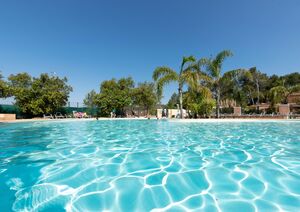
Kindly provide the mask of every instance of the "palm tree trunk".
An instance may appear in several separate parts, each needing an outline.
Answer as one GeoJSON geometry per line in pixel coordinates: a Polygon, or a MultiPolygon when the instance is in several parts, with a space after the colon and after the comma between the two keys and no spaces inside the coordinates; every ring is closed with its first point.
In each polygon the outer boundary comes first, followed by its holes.
{"type": "Polygon", "coordinates": [[[257,111],[259,112],[260,96],[259,94],[260,92],[258,80],[257,78],[256,80],[257,94],[257,111]]]}
{"type": "Polygon", "coordinates": [[[221,89],[217,88],[216,101],[216,117],[219,118],[220,116],[220,90],[221,89]]]}
{"type": "Polygon", "coordinates": [[[180,115],[181,120],[183,117],[183,97],[182,90],[182,86],[179,86],[178,90],[179,96],[179,101],[180,115]]]}

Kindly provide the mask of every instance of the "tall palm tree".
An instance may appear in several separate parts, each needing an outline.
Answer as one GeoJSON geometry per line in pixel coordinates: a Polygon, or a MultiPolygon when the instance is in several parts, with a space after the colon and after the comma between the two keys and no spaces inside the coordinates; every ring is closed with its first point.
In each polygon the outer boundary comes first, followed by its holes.
{"type": "Polygon", "coordinates": [[[152,76],[154,81],[155,81],[157,90],[158,98],[160,100],[162,96],[163,88],[165,85],[173,81],[178,82],[179,107],[180,109],[180,118],[183,118],[183,108],[182,104],[183,100],[182,94],[183,92],[183,88],[184,84],[189,80],[187,79],[195,76],[192,73],[192,72],[194,68],[192,67],[196,65],[195,62],[196,60],[194,56],[190,56],[188,57],[183,57],[181,65],[178,73],[174,70],[170,68],[165,66],[157,67],[154,71],[152,76]]]}
{"type": "Polygon", "coordinates": [[[225,50],[217,54],[215,58],[203,59],[199,60],[199,63],[204,63],[206,67],[207,75],[211,78],[210,80],[212,87],[212,89],[215,95],[216,103],[216,115],[218,119],[220,116],[220,96],[221,90],[220,81],[222,76],[222,72],[221,71],[223,63],[226,58],[231,56],[233,55],[231,51],[227,50],[225,50]]]}

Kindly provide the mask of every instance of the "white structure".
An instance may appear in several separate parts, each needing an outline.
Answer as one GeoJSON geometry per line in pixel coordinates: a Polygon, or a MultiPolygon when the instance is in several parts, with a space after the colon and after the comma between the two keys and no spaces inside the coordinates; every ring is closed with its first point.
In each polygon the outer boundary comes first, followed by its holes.
{"type": "MultiPolygon", "coordinates": [[[[170,118],[179,118],[180,116],[180,111],[177,109],[157,109],[157,118],[162,118],[163,116],[163,112],[165,116],[165,117],[170,118]]],[[[187,113],[185,109],[183,109],[183,117],[186,117],[187,115],[187,113]]]]}

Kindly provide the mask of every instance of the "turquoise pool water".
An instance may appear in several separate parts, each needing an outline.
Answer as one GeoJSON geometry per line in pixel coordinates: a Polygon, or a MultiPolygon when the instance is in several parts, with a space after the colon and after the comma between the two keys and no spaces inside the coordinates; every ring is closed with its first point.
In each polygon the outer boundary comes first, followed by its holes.
{"type": "Polygon", "coordinates": [[[139,120],[133,121],[123,120],[101,121],[41,122],[10,124],[0,124],[0,211],[7,211],[150,211],[185,211],[189,210],[200,211],[299,211],[300,205],[300,122],[290,122],[286,121],[276,122],[240,123],[186,123],[150,120],[139,120]]]}

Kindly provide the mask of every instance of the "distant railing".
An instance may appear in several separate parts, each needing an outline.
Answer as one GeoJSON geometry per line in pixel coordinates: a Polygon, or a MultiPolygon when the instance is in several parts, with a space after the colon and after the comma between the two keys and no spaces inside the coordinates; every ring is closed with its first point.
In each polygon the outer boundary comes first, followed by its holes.
{"type": "Polygon", "coordinates": [[[13,98],[5,98],[7,99],[0,98],[0,105],[14,105],[15,101],[13,98]]]}
{"type": "Polygon", "coordinates": [[[67,107],[75,107],[79,108],[83,107],[87,107],[84,103],[80,102],[69,102],[64,106],[67,107]]]}

